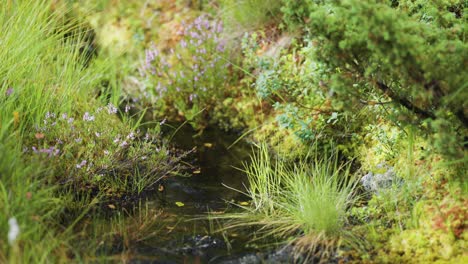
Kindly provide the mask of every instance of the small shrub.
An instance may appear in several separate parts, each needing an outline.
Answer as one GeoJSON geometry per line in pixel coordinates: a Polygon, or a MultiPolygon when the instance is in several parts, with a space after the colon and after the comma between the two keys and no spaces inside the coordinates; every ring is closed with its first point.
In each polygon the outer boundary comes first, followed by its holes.
{"type": "Polygon", "coordinates": [[[158,131],[148,131],[145,135],[117,119],[117,109],[113,104],[109,104],[105,107],[100,107],[92,112],[86,112],[80,117],[74,118],[71,114],[47,112],[41,126],[37,126],[36,131],[32,133],[29,142],[29,146],[25,147],[24,152],[37,156],[54,168],[55,173],[62,173],[68,177],[58,179],[59,183],[74,187],[76,191],[104,191],[108,194],[118,195],[124,193],[138,193],[154,185],[160,178],[169,176],[169,172],[177,170],[177,158],[171,155],[159,136],[158,131]],[[112,126],[108,122],[113,122],[112,126]]]}
{"type": "Polygon", "coordinates": [[[220,103],[220,99],[224,98],[225,88],[229,73],[224,40],[220,37],[224,27],[221,22],[211,21],[205,16],[200,16],[185,27],[181,33],[181,39],[175,49],[171,50],[169,54],[163,54],[154,46],[146,51],[146,59],[140,71],[146,85],[146,90],[151,92],[153,102],[157,104],[166,103],[175,106],[178,111],[189,120],[193,119],[203,108],[210,109],[216,104],[220,103]]]}

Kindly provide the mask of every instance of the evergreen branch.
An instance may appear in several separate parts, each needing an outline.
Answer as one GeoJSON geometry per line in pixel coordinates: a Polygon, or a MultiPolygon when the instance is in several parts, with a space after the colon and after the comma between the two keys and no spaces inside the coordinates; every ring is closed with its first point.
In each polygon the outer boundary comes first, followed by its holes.
{"type": "Polygon", "coordinates": [[[420,117],[425,119],[427,118],[436,119],[435,114],[429,111],[423,109],[415,105],[410,101],[406,98],[402,97],[395,93],[392,89],[382,82],[380,81],[376,81],[377,85],[380,90],[381,90],[387,95],[394,101],[403,106],[414,113],[420,117]]]}

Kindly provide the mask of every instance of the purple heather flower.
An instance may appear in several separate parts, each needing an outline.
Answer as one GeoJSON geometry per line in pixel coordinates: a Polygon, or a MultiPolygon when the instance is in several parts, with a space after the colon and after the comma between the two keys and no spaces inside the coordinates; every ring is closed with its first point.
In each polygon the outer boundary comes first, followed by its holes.
{"type": "Polygon", "coordinates": [[[127,112],[129,111],[131,107],[128,105],[126,105],[125,108],[125,113],[129,113],[127,112]]]}
{"type": "Polygon", "coordinates": [[[84,167],[87,163],[87,161],[86,160],[82,160],[81,163],[76,165],[76,168],[80,169],[80,168],[84,167]]]}
{"type": "Polygon", "coordinates": [[[116,114],[118,109],[111,103],[109,103],[107,107],[108,109],[108,113],[111,114],[116,114]]]}
{"type": "Polygon", "coordinates": [[[222,52],[226,49],[225,48],[224,46],[226,45],[222,42],[220,42],[217,46],[217,50],[218,52],[222,52]]]}
{"type": "Polygon", "coordinates": [[[6,92],[6,96],[10,96],[13,92],[14,91],[12,87],[11,87],[7,89],[6,92]]]}
{"type": "Polygon", "coordinates": [[[93,121],[95,120],[95,116],[89,114],[89,112],[85,112],[85,114],[83,116],[83,120],[86,121],[93,121]]]}
{"type": "Polygon", "coordinates": [[[158,124],[162,125],[166,123],[167,119],[168,118],[165,118],[158,124]]]}
{"type": "Polygon", "coordinates": [[[61,151],[53,146],[46,149],[42,149],[38,151],[41,153],[45,153],[49,154],[49,157],[58,155],[60,152],[61,151]]]}
{"type": "Polygon", "coordinates": [[[102,136],[101,135],[101,133],[97,132],[95,132],[95,136],[98,137],[102,136]]]}
{"type": "Polygon", "coordinates": [[[110,152],[108,150],[104,150],[104,152],[102,152],[106,155],[109,155],[110,152]]]}
{"type": "Polygon", "coordinates": [[[53,117],[51,113],[50,112],[46,112],[45,117],[45,119],[49,119],[49,118],[53,117]]]}
{"type": "Polygon", "coordinates": [[[69,118],[68,121],[69,124],[73,122],[74,122],[74,118],[69,118]]]}
{"type": "Polygon", "coordinates": [[[210,25],[209,21],[206,19],[203,21],[203,23],[206,29],[209,29],[210,25]]]}
{"type": "Polygon", "coordinates": [[[190,94],[189,96],[189,100],[192,101],[193,101],[193,99],[197,98],[197,94],[190,94]]]}
{"type": "Polygon", "coordinates": [[[185,40],[181,40],[180,43],[180,44],[182,48],[186,48],[187,46],[187,44],[185,40]]]}
{"type": "Polygon", "coordinates": [[[67,113],[62,113],[61,118],[65,120],[65,119],[69,118],[68,117],[67,113]]]}
{"type": "Polygon", "coordinates": [[[120,147],[125,147],[129,144],[125,141],[123,141],[120,145],[120,147]]]}
{"type": "Polygon", "coordinates": [[[218,22],[217,24],[216,31],[217,33],[221,33],[223,30],[223,26],[222,22],[218,22]]]}
{"type": "Polygon", "coordinates": [[[136,133],[132,132],[127,136],[127,139],[134,140],[135,138],[135,134],[136,133]]]}
{"type": "Polygon", "coordinates": [[[201,36],[196,32],[192,31],[190,33],[190,37],[196,39],[197,39],[201,36]]]}

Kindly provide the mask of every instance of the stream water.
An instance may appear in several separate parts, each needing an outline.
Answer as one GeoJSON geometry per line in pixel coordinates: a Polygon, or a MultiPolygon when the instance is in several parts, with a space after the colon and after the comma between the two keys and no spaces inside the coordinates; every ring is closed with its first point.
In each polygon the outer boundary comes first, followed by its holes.
{"type": "MultiPolygon", "coordinates": [[[[249,143],[241,140],[232,146],[239,136],[235,134],[231,134],[213,127],[207,128],[201,135],[194,137],[196,132],[188,125],[182,127],[175,135],[172,141],[178,149],[189,150],[196,146],[195,151],[184,160],[192,166],[188,172],[191,177],[173,177],[165,180],[158,194],[148,201],[145,206],[162,210],[163,227],[159,235],[152,239],[146,240],[137,246],[135,257],[131,262],[138,263],[218,263],[228,259],[230,255],[249,253],[244,246],[248,238],[238,234],[213,232],[220,227],[218,222],[200,219],[207,216],[207,212],[218,213],[237,209],[231,204],[248,201],[247,197],[234,189],[245,191],[246,179],[244,173],[239,169],[243,167],[242,163],[248,161],[252,149],[249,143]]],[[[167,130],[167,134],[174,130],[167,130]]]]}

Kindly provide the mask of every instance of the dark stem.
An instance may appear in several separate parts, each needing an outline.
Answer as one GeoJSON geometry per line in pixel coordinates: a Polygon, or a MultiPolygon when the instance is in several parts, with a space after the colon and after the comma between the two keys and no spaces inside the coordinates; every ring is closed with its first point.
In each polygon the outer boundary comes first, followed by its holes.
{"type": "Polygon", "coordinates": [[[420,117],[425,119],[427,118],[436,119],[435,115],[431,112],[423,109],[415,105],[410,101],[406,98],[402,97],[397,94],[391,89],[387,85],[380,81],[377,81],[377,85],[379,88],[381,90],[387,95],[394,101],[398,103],[414,113],[420,117]]]}

